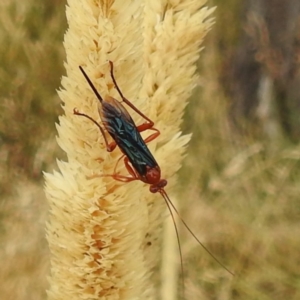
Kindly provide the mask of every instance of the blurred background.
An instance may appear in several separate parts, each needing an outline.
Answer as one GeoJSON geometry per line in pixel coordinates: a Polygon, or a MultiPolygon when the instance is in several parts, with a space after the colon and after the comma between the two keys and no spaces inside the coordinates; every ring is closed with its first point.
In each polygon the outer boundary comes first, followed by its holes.
{"type": "MultiPolygon", "coordinates": [[[[215,13],[216,23],[206,38],[199,63],[199,81],[185,115],[183,132],[194,132],[178,183],[178,198],[183,217],[201,240],[236,276],[232,277],[197,245],[188,233],[182,229],[182,236],[186,290],[186,299],[254,299],[265,300],[300,299],[300,143],[300,0],[215,0],[207,2],[211,6],[218,6],[215,13]]],[[[62,112],[56,91],[60,86],[60,80],[64,72],[63,64],[65,57],[62,41],[67,26],[65,16],[65,1],[1,0],[0,7],[0,108],[0,299],[11,300],[46,299],[47,277],[49,273],[49,256],[45,235],[45,224],[47,217],[47,205],[43,190],[43,171],[51,172],[56,166],[56,158],[66,159],[58,148],[55,138],[55,123],[62,112]]]]}

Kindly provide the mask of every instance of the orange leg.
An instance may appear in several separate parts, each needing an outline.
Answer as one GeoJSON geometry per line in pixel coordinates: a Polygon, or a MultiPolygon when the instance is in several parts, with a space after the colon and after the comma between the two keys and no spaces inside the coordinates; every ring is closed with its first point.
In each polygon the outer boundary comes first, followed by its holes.
{"type": "Polygon", "coordinates": [[[108,152],[112,152],[116,147],[116,143],[114,142],[108,143],[108,141],[103,128],[102,128],[100,124],[91,117],[85,114],[81,113],[75,108],[74,107],[73,113],[76,115],[84,117],[88,119],[94,123],[99,129],[104,139],[106,146],[106,148],[108,152]]]}
{"type": "MultiPolygon", "coordinates": [[[[115,174],[97,174],[89,177],[89,179],[100,177],[111,177],[115,180],[123,182],[129,182],[137,180],[140,180],[133,168],[130,166],[129,161],[127,157],[124,158],[124,163],[126,168],[130,175],[130,176],[121,175],[116,173],[116,168],[115,166],[114,173],[115,174]]],[[[117,165],[120,160],[124,156],[123,154],[118,160],[117,165]]]]}
{"type": "Polygon", "coordinates": [[[110,71],[111,77],[116,88],[119,94],[123,101],[137,113],[141,116],[146,120],[150,123],[147,123],[140,125],[148,127],[146,128],[141,131],[152,128],[154,124],[154,122],[145,115],[132,104],[129,100],[124,97],[115,79],[113,71],[113,62],[111,61],[109,61],[111,70],[110,71]]]}
{"type": "Polygon", "coordinates": [[[147,137],[144,141],[146,143],[148,143],[152,141],[157,138],[160,134],[160,131],[158,129],[154,128],[150,128],[149,130],[151,130],[156,131],[156,132],[147,137]]]}
{"type": "Polygon", "coordinates": [[[111,61],[109,61],[111,70],[110,71],[111,77],[116,88],[119,94],[123,101],[137,113],[145,119],[149,123],[144,123],[136,127],[139,132],[142,132],[149,129],[152,130],[156,131],[156,132],[145,139],[145,143],[147,143],[153,140],[159,136],[160,135],[160,131],[158,129],[154,128],[153,129],[154,122],[145,115],[138,109],[126,98],[125,98],[118,85],[115,79],[113,69],[113,62],[111,61]]]}
{"type": "Polygon", "coordinates": [[[131,166],[129,163],[129,161],[128,157],[125,157],[124,159],[124,163],[127,170],[131,176],[130,178],[135,178],[132,180],[139,180],[139,178],[135,171],[131,166]]]}
{"type": "Polygon", "coordinates": [[[114,169],[114,174],[118,173],[117,172],[116,169],[117,171],[117,167],[121,159],[124,158],[125,155],[124,154],[119,158],[118,159],[114,169]]]}

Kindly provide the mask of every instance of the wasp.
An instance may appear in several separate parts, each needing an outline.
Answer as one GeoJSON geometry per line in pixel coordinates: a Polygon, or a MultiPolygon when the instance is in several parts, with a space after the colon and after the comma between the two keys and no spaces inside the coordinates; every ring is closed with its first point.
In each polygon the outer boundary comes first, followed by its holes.
{"type": "Polygon", "coordinates": [[[221,263],[197,237],[183,219],[169,197],[165,190],[167,184],[167,180],[162,178],[161,174],[161,170],[157,162],[147,146],[147,144],[155,139],[160,135],[160,131],[154,127],[154,122],[132,104],[129,100],[125,98],[118,85],[114,76],[114,69],[113,62],[109,60],[110,68],[110,73],[114,86],[122,100],[121,102],[110,96],[102,97],[95,87],[83,68],[79,66],[80,70],[99,101],[98,111],[103,125],[101,125],[89,115],[79,112],[75,107],[73,111],[74,115],[85,117],[94,123],[99,129],[104,139],[107,151],[111,152],[118,146],[123,154],[118,161],[115,167],[113,174],[98,175],[102,177],[111,177],[117,181],[128,182],[138,180],[150,185],[149,189],[151,193],[160,193],[162,196],[170,212],[174,225],[177,237],[178,244],[181,262],[182,277],[184,278],[183,271],[183,261],[178,231],[172,209],[173,208],[185,227],[195,239],[210,255],[213,259],[232,275],[235,275],[221,263]],[[129,113],[122,103],[124,103],[143,118],[146,121],[142,124],[137,126],[129,113]],[[124,157],[124,164],[129,175],[122,175],[116,172],[118,162],[124,157]],[[143,139],[140,133],[147,130],[155,131],[151,135],[143,139]],[[113,141],[109,143],[105,132],[108,132],[113,141]]]}

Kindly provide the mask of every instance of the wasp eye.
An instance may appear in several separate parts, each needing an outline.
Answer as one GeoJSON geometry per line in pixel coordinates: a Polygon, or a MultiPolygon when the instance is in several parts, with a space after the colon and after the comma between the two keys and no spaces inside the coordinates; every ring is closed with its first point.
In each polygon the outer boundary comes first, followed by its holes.
{"type": "Polygon", "coordinates": [[[149,189],[151,193],[156,193],[161,189],[159,187],[155,185],[151,185],[149,189]]]}
{"type": "Polygon", "coordinates": [[[167,184],[168,183],[167,180],[163,179],[161,180],[160,181],[158,184],[159,189],[160,188],[164,188],[167,184]]]}

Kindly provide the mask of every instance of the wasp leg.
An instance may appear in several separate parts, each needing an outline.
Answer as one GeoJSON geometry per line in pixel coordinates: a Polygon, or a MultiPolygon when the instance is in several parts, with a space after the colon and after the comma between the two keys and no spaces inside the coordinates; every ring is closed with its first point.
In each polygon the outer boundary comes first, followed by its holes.
{"type": "MultiPolygon", "coordinates": [[[[114,174],[96,174],[88,177],[88,179],[91,179],[99,177],[110,177],[114,179],[115,180],[122,182],[129,182],[137,180],[140,180],[133,168],[130,166],[129,161],[127,157],[124,158],[124,163],[126,168],[130,175],[130,176],[121,175],[115,172],[116,170],[116,166],[114,172],[114,174]]],[[[121,156],[118,160],[117,165],[120,160],[120,159],[124,157],[125,156],[121,156]]]]}
{"type": "Polygon", "coordinates": [[[106,146],[106,148],[108,152],[112,152],[116,147],[117,146],[115,142],[108,143],[108,141],[103,128],[102,128],[100,124],[91,117],[83,113],[81,113],[75,108],[74,107],[73,113],[76,115],[84,117],[88,119],[94,123],[99,129],[104,139],[106,146]]]}
{"type": "Polygon", "coordinates": [[[117,168],[117,167],[121,159],[124,158],[125,155],[124,154],[119,158],[118,159],[115,166],[114,170],[114,174],[117,174],[117,170],[116,172],[117,168]]]}
{"type": "Polygon", "coordinates": [[[154,123],[151,119],[150,119],[137,108],[127,99],[125,98],[118,85],[115,79],[113,69],[113,62],[111,61],[109,61],[110,67],[110,71],[111,77],[116,88],[119,94],[123,101],[137,113],[142,117],[150,123],[141,124],[143,125],[147,125],[148,126],[145,130],[153,127],[154,123]]]}
{"type": "Polygon", "coordinates": [[[148,143],[152,141],[157,138],[160,134],[160,131],[158,129],[154,128],[150,128],[149,130],[151,130],[156,131],[156,132],[147,137],[144,141],[146,143],[148,143]]]}

